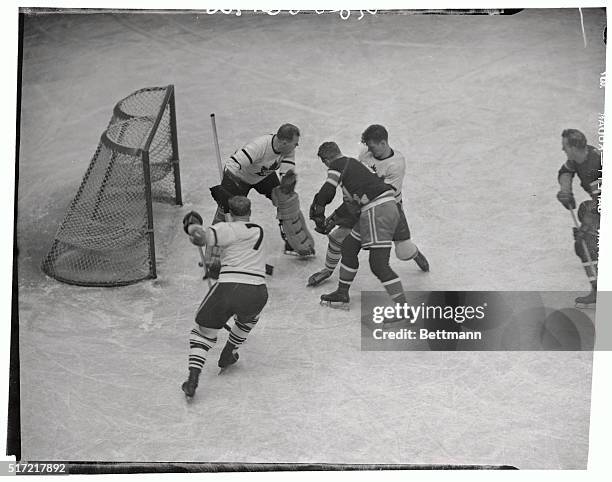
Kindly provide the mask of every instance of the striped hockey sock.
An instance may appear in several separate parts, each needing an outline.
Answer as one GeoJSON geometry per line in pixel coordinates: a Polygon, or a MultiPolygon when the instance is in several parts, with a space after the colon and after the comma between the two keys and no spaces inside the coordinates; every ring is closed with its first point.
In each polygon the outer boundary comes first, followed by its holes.
{"type": "Polygon", "coordinates": [[[259,318],[255,317],[245,322],[239,321],[235,316],[235,322],[232,328],[229,336],[228,343],[231,343],[236,349],[244,343],[249,334],[253,328],[257,323],[259,318]]]}
{"type": "Polygon", "coordinates": [[[406,302],[405,296],[400,278],[396,276],[392,279],[382,283],[385,289],[393,301],[394,303],[398,303],[403,304],[406,302]]]}
{"type": "Polygon", "coordinates": [[[341,258],[341,245],[333,238],[329,238],[328,248],[326,254],[325,267],[330,271],[334,271],[339,262],[341,258]]]}
{"type": "Polygon", "coordinates": [[[342,263],[340,265],[339,281],[338,288],[342,291],[348,291],[356,275],[358,268],[351,268],[342,263]]]}
{"type": "Polygon", "coordinates": [[[209,336],[204,336],[198,327],[191,330],[189,340],[190,344],[189,359],[189,368],[201,370],[205,364],[208,351],[214,346],[217,341],[216,330],[205,328],[209,336]],[[213,336],[212,333],[216,333],[213,336]]]}

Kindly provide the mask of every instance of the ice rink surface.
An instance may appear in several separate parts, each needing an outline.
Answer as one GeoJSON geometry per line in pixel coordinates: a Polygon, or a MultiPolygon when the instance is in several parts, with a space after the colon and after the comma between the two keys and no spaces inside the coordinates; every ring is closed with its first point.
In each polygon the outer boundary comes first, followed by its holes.
{"type": "Polygon", "coordinates": [[[207,290],[197,265],[198,254],[182,232],[181,216],[192,208],[211,220],[215,207],[207,189],[219,181],[208,114],[216,113],[222,155],[226,157],[253,137],[273,132],[285,121],[298,125],[303,133],[296,154],[302,210],[306,210],[326,173],[315,152],[321,142],[334,139],[348,156],[358,154],[360,134],[371,123],[387,126],[392,147],[404,153],[408,162],[403,201],[414,239],[431,261],[431,273],[422,274],[414,264],[391,259],[407,290],[511,290],[588,291],[588,284],[572,246],[571,218],[555,199],[557,170],[564,161],[559,133],[567,127],[580,128],[597,147],[598,114],[603,112],[604,90],[599,88],[600,73],[605,71],[604,11],[583,8],[587,46],[583,42],[578,9],[525,11],[513,16],[419,16],[386,14],[341,20],[338,15],[229,16],[188,13],[26,15],[24,33],[18,207],[22,460],[50,460],[425,464],[510,464],[522,468],[585,469],[587,463],[592,352],[364,352],[360,351],[359,290],[380,290],[363,254],[348,313],[318,306],[319,295],[334,289],[334,282],[306,290],[306,278],[323,265],[326,239],[316,234],[317,258],[306,261],[283,256],[273,208],[266,199],[252,192],[254,220],[264,226],[275,275],[269,282],[270,300],[232,372],[217,377],[216,362],[226,334],[211,352],[195,400],[188,406],[179,387],[186,375],[188,340],[195,310],[207,290]],[[184,207],[155,205],[158,279],[120,288],[85,288],[66,285],[45,276],[39,266],[77,189],[117,101],[139,88],[175,84],[184,207]]]}

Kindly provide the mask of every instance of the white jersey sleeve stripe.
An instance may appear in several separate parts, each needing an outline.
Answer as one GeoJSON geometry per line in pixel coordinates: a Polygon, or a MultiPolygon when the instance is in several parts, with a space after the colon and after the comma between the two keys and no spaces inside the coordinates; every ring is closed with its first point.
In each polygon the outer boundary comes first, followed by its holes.
{"type": "Polygon", "coordinates": [[[246,150],[246,149],[245,150],[244,148],[240,150],[245,154],[248,159],[251,165],[253,163],[253,159],[252,158],[246,150]]]}
{"type": "Polygon", "coordinates": [[[239,169],[242,169],[242,167],[239,161],[232,155],[231,157],[230,155],[230,159],[236,164],[237,164],[239,169]]]}
{"type": "Polygon", "coordinates": [[[214,246],[217,246],[218,244],[218,239],[216,229],[212,226],[210,226],[210,229],[214,235],[214,246]]]}

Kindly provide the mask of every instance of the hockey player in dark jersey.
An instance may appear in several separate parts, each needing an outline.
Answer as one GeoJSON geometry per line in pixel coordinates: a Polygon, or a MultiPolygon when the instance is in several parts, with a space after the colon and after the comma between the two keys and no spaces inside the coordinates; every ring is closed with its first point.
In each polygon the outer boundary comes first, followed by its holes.
{"type": "MultiPolygon", "coordinates": [[[[396,256],[401,260],[414,260],[422,271],[429,272],[429,263],[425,257],[410,239],[410,231],[403,208],[402,197],[402,190],[406,167],[406,161],[404,157],[399,151],[392,149],[388,142],[388,133],[385,126],[375,124],[370,126],[362,133],[361,142],[366,146],[366,150],[360,153],[358,160],[370,168],[386,183],[394,188],[396,201],[400,209],[400,227],[394,240],[396,256]]],[[[307,286],[317,286],[331,276],[341,257],[341,246],[343,241],[357,222],[359,217],[359,210],[351,209],[350,203],[343,203],[326,221],[325,225],[326,229],[322,234],[327,234],[329,239],[324,268],[309,277],[307,286]]]]}
{"type": "Polygon", "coordinates": [[[558,171],[558,180],[560,187],[557,198],[565,208],[572,211],[577,208],[572,188],[573,177],[577,174],[581,187],[592,198],[581,203],[578,212],[580,227],[574,227],[575,251],[582,262],[588,279],[591,285],[591,291],[588,295],[576,298],[577,306],[585,307],[596,303],[597,291],[598,232],[600,219],[599,210],[599,201],[601,190],[601,154],[596,148],[587,144],[586,138],[582,132],[574,129],[567,129],[562,132],[562,149],[567,156],[567,160],[558,171]]]}
{"type": "Polygon", "coordinates": [[[342,244],[338,290],[321,296],[321,301],[332,306],[338,303],[342,306],[347,306],[349,301],[349,289],[359,267],[358,255],[361,248],[369,250],[369,264],[373,273],[382,283],[394,303],[405,303],[405,297],[401,281],[389,265],[391,248],[399,223],[400,215],[393,187],[387,184],[365,165],[355,159],[344,156],[335,142],[325,142],[319,147],[318,156],[328,168],[327,179],[315,197],[310,209],[310,216],[320,229],[325,222],[325,206],[333,201],[338,185],[342,189],[344,196],[360,206],[361,213],[359,221],[353,228],[342,244]]]}

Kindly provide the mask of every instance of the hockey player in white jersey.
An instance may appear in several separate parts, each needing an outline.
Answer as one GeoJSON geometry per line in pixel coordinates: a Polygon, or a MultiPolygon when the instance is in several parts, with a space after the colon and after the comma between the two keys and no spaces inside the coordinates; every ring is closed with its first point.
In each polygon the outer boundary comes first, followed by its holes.
{"type": "Polygon", "coordinates": [[[219,331],[233,315],[234,321],[227,342],[219,357],[218,366],[223,369],[235,363],[238,359],[238,348],[245,342],[248,335],[256,324],[268,298],[265,276],[265,268],[263,242],[264,234],[262,227],[249,221],[251,212],[251,204],[247,197],[236,196],[228,199],[229,213],[229,220],[204,228],[197,213],[191,212],[185,216],[183,223],[192,243],[198,246],[214,246],[220,248],[221,267],[218,282],[212,286],[200,305],[195,316],[195,327],[190,331],[189,372],[188,379],[182,385],[182,389],[187,397],[191,398],[195,393],[201,371],[206,361],[209,350],[215,345],[219,331]]]}
{"type": "MultiPolygon", "coordinates": [[[[395,190],[395,197],[400,213],[400,220],[397,233],[394,238],[395,250],[397,257],[402,260],[414,260],[422,271],[429,272],[429,262],[410,239],[410,232],[403,209],[402,196],[402,186],[406,168],[406,162],[404,156],[398,151],[392,149],[388,142],[388,133],[385,127],[377,124],[369,126],[362,134],[361,141],[367,148],[359,155],[358,160],[367,166],[395,190]]],[[[316,286],[331,276],[340,259],[342,243],[358,220],[358,213],[355,213],[350,204],[344,203],[326,220],[326,229],[329,240],[324,268],[310,277],[308,281],[308,286],[316,286]]]]}
{"type": "MultiPolygon", "coordinates": [[[[247,196],[252,188],[272,201],[272,192],[274,188],[280,185],[285,174],[296,169],[295,156],[295,149],[299,143],[300,133],[299,128],[291,124],[283,124],[276,133],[257,137],[233,153],[225,163],[222,181],[220,186],[224,189],[216,191],[227,193],[227,196],[247,196]]],[[[224,221],[227,210],[226,199],[217,199],[218,207],[212,224],[224,221]]],[[[281,228],[281,235],[285,243],[285,252],[292,255],[295,250],[287,240],[281,228]]]]}

